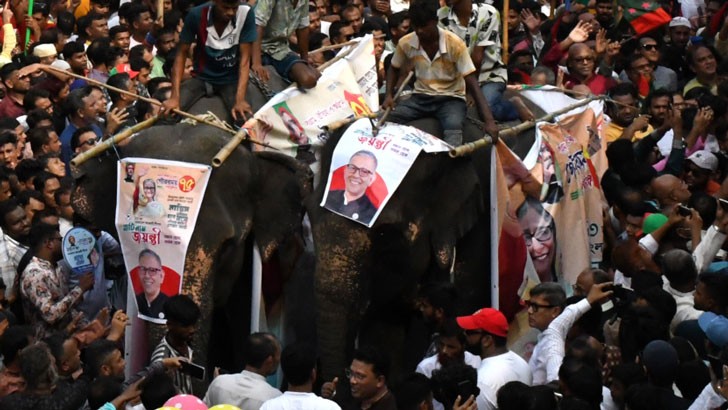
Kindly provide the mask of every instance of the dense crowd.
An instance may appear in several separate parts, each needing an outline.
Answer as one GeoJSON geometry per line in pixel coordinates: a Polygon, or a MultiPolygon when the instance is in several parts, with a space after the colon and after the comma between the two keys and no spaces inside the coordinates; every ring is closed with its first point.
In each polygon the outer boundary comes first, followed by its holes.
{"type": "Polygon", "coordinates": [[[235,410],[312,409],[545,409],[726,409],[728,366],[728,266],[724,249],[728,230],[728,58],[728,4],[721,0],[643,2],[603,0],[540,1],[512,0],[505,16],[500,2],[412,0],[263,0],[163,1],[64,0],[8,0],[2,8],[0,71],[0,290],[0,409],[155,409],[159,408],[235,410]],[[270,333],[253,333],[242,347],[247,365],[240,373],[203,375],[207,391],[195,391],[192,340],[202,312],[191,298],[179,294],[159,303],[167,322],[165,335],[148,355],[150,364],[136,375],[125,374],[124,345],[128,280],[119,245],[113,236],[75,214],[71,204],[70,160],[118,132],[148,118],[188,109],[203,96],[219,95],[237,124],[248,119],[254,110],[246,96],[249,79],[260,85],[270,80],[271,71],[307,90],[316,86],[320,66],[335,57],[332,47],[370,33],[373,37],[377,76],[384,108],[394,108],[389,119],[400,123],[431,115],[440,121],[445,142],[461,145],[466,107],[472,102],[489,135],[498,138],[498,123],[535,119],[518,90],[551,84],[576,99],[589,95],[606,96],[605,146],[609,167],[603,177],[605,257],[601,267],[582,271],[572,288],[555,282],[553,220],[541,213],[522,224],[526,247],[541,282],[528,292],[524,304],[529,326],[539,335],[532,350],[509,351],[509,316],[488,306],[472,314],[458,311],[458,296],[450,284],[421,285],[417,303],[431,336],[418,366],[390,376],[390,351],[359,345],[343,375],[328,381],[317,376],[317,348],[298,341],[284,346],[270,333]],[[71,275],[60,250],[63,236],[74,226],[86,227],[97,238],[98,266],[86,275],[71,275]],[[411,70],[415,75],[408,98],[395,102],[395,92],[411,70]],[[283,383],[275,387],[265,379],[281,370],[283,383]]]}

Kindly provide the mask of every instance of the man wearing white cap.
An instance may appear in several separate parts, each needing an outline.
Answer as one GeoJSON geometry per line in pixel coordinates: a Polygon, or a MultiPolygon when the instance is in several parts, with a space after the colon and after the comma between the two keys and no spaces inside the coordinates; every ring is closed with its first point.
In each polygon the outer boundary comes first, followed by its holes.
{"type": "Polygon", "coordinates": [[[660,65],[670,68],[677,74],[679,86],[682,87],[691,73],[686,59],[687,47],[692,31],[692,26],[687,18],[683,17],[675,17],[670,21],[668,30],[670,41],[663,49],[661,53],[661,61],[660,65]]]}
{"type": "Polygon", "coordinates": [[[48,65],[52,64],[55,60],[57,55],[56,47],[52,44],[48,43],[46,44],[40,44],[36,46],[33,50],[33,55],[39,57],[41,64],[48,65]]]}
{"type": "Polygon", "coordinates": [[[718,159],[714,154],[706,150],[699,150],[690,155],[687,159],[684,166],[684,173],[683,178],[687,184],[691,192],[705,192],[710,195],[715,195],[720,189],[720,185],[711,178],[718,168],[718,159]]]}
{"type": "Polygon", "coordinates": [[[462,316],[456,318],[458,325],[464,329],[469,339],[475,336],[479,337],[480,353],[482,361],[478,371],[478,387],[481,391],[476,400],[479,410],[489,410],[497,408],[497,392],[505,384],[512,381],[519,381],[528,385],[532,384],[532,374],[527,362],[517,354],[509,351],[506,345],[508,330],[508,322],[502,312],[492,308],[482,308],[470,316],[462,316]]]}

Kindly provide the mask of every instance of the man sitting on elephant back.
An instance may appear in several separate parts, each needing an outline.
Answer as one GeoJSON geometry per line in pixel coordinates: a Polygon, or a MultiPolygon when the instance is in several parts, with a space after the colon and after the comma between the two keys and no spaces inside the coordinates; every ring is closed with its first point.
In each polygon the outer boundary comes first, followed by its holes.
{"type": "Polygon", "coordinates": [[[387,74],[386,87],[386,98],[382,106],[393,109],[389,118],[392,122],[404,123],[428,116],[435,116],[440,122],[443,129],[443,140],[454,146],[462,145],[463,137],[463,124],[467,110],[466,101],[466,89],[474,101],[486,131],[495,140],[498,136],[498,128],[488,105],[478,85],[476,69],[465,44],[457,35],[438,27],[437,13],[439,5],[436,0],[419,0],[410,6],[409,15],[414,32],[402,37],[398,43],[387,74]],[[413,64],[416,79],[414,90],[410,98],[395,105],[393,100],[394,90],[401,76],[400,69],[413,64]]]}
{"type": "Polygon", "coordinates": [[[254,10],[250,5],[234,0],[214,0],[191,9],[186,16],[172,72],[172,93],[170,98],[164,102],[163,111],[169,114],[175,109],[187,110],[198,100],[206,95],[219,94],[236,121],[247,119],[247,113],[253,114],[251,107],[245,98],[249,74],[251,46],[256,37],[254,10]],[[197,44],[194,50],[194,77],[181,84],[186,59],[193,41],[197,44]]]}

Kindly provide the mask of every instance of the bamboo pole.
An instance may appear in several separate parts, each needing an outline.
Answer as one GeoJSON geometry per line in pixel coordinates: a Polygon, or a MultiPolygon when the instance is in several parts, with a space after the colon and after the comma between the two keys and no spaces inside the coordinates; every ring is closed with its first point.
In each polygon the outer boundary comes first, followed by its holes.
{"type": "MultiPolygon", "coordinates": [[[[555,111],[535,120],[524,122],[512,128],[501,130],[499,133],[499,138],[514,136],[526,130],[534,127],[538,122],[551,121],[560,115],[567,113],[572,110],[579,108],[603,97],[600,96],[590,96],[590,97],[555,111]]],[[[468,155],[480,148],[492,143],[492,137],[487,135],[478,140],[464,144],[451,150],[449,154],[452,158],[468,155]]]]}
{"type": "Polygon", "coordinates": [[[212,162],[213,167],[217,168],[221,166],[224,162],[238,146],[245,140],[250,140],[247,129],[241,128],[215,156],[213,157],[212,162]]]}
{"type": "Polygon", "coordinates": [[[357,40],[351,40],[346,42],[338,44],[334,44],[326,46],[323,46],[308,53],[309,55],[317,53],[322,52],[333,50],[335,50],[346,47],[346,46],[358,44],[360,42],[357,40]]]}
{"type": "MultiPolygon", "coordinates": [[[[401,84],[393,98],[393,103],[396,102],[406,86],[414,75],[414,71],[410,71],[401,84]]],[[[385,111],[383,115],[376,124],[376,128],[378,128],[384,123],[391,112],[392,108],[388,107],[385,111]]],[[[376,136],[376,131],[375,134],[376,136]]]]}
{"type": "Polygon", "coordinates": [[[112,137],[102,141],[87,151],[82,153],[71,159],[71,164],[77,167],[79,166],[88,160],[95,157],[137,133],[149,127],[155,123],[159,117],[152,117],[120,132],[112,137]]]}

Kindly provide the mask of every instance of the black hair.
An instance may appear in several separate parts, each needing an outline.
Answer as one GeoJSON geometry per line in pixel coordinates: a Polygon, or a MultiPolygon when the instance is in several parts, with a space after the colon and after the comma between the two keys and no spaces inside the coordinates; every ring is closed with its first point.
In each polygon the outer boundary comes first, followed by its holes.
{"type": "Polygon", "coordinates": [[[565,357],[559,370],[559,381],[568,387],[569,392],[575,397],[579,398],[588,402],[593,410],[598,410],[603,399],[602,392],[602,379],[600,371],[587,363],[572,357],[565,357]]]}
{"type": "Polygon", "coordinates": [[[25,95],[23,99],[23,106],[26,112],[36,109],[35,102],[36,104],[36,100],[44,98],[50,99],[50,94],[47,90],[39,88],[32,87],[25,95]]]}
{"type": "Polygon", "coordinates": [[[89,387],[88,396],[88,404],[90,409],[98,409],[105,405],[104,404],[112,401],[122,393],[122,383],[117,378],[110,376],[102,376],[94,379],[89,387]]]}
{"type": "Polygon", "coordinates": [[[703,222],[702,229],[708,229],[715,222],[718,205],[716,198],[704,192],[694,192],[691,196],[688,202],[688,207],[695,209],[699,214],[703,222]]]}
{"type": "Polygon", "coordinates": [[[21,191],[17,194],[15,198],[17,199],[18,203],[21,207],[25,207],[30,203],[30,199],[34,199],[38,201],[43,202],[43,195],[39,192],[35,190],[26,189],[21,191]]]}
{"type": "Polygon", "coordinates": [[[456,338],[460,342],[463,347],[467,346],[467,341],[465,333],[461,327],[460,328],[454,318],[449,318],[445,320],[445,321],[441,329],[438,330],[438,338],[456,338]]]}
{"type": "Polygon", "coordinates": [[[435,309],[442,309],[443,313],[445,317],[454,317],[457,304],[457,293],[456,288],[452,284],[445,282],[432,282],[422,286],[419,292],[419,296],[426,301],[435,309]]]}
{"type": "Polygon", "coordinates": [[[7,117],[5,118],[1,118],[0,121],[0,130],[15,130],[20,124],[17,120],[16,118],[11,117],[7,117]]]}
{"type": "Polygon", "coordinates": [[[543,296],[550,306],[554,306],[563,307],[566,301],[566,297],[565,292],[561,286],[554,282],[544,282],[535,286],[530,292],[530,297],[543,296]]]}
{"type": "MultiPolygon", "coordinates": [[[[119,73],[111,76],[107,81],[107,85],[118,88],[124,90],[128,90],[131,79],[130,75],[126,73],[119,73]]],[[[111,100],[114,104],[121,99],[121,93],[108,88],[109,95],[111,100]]]]}
{"type": "Polygon", "coordinates": [[[566,349],[565,357],[575,358],[590,366],[597,368],[600,368],[600,359],[599,352],[590,345],[590,335],[580,335],[569,342],[566,349]]]}
{"type": "MultiPolygon", "coordinates": [[[[599,340],[603,339],[601,318],[602,314],[602,310],[600,305],[595,305],[590,310],[585,313],[576,321],[572,327],[576,327],[581,330],[582,334],[592,336],[599,340]]],[[[586,298],[583,296],[578,296],[574,295],[566,299],[564,306],[568,306],[577,303],[586,298]]]]}
{"type": "Polygon", "coordinates": [[[247,341],[247,361],[246,359],[247,365],[251,366],[255,368],[260,368],[268,357],[274,356],[277,348],[277,344],[275,340],[275,336],[270,333],[264,332],[250,334],[247,341]]]}
{"type": "Polygon", "coordinates": [[[20,205],[16,198],[10,198],[0,202],[0,224],[3,228],[7,228],[6,223],[6,218],[5,220],[6,215],[16,210],[20,205]]]}
{"type": "Polygon", "coordinates": [[[72,187],[71,187],[70,183],[64,182],[68,180],[64,179],[61,183],[60,187],[54,193],[54,199],[56,203],[56,204],[60,204],[60,198],[65,195],[70,195],[72,187]]]}
{"type": "Polygon", "coordinates": [[[195,325],[199,320],[201,313],[199,306],[187,295],[179,294],[169,298],[164,304],[163,311],[167,320],[186,327],[195,325]]]}
{"type": "Polygon", "coordinates": [[[413,27],[423,27],[432,22],[437,20],[437,14],[439,7],[437,0],[417,0],[412,3],[409,9],[409,13],[410,21],[413,27]]]}
{"type": "Polygon", "coordinates": [[[329,35],[331,39],[338,37],[340,35],[341,29],[347,26],[347,24],[341,21],[335,21],[333,22],[332,22],[329,28],[329,35]]]}
{"type": "Polygon", "coordinates": [[[92,127],[88,126],[84,126],[84,127],[79,128],[73,133],[70,144],[73,151],[75,151],[75,149],[79,147],[81,134],[82,135],[89,132],[95,133],[94,129],[92,127]]]}
{"type": "Polygon", "coordinates": [[[51,128],[43,127],[40,127],[29,130],[27,134],[27,141],[30,143],[32,151],[39,154],[42,150],[42,146],[49,144],[51,138],[50,136],[51,128]]]}
{"type": "Polygon", "coordinates": [[[710,51],[713,56],[716,60],[716,65],[720,64],[721,60],[720,56],[716,49],[708,45],[702,44],[698,44],[693,46],[688,49],[686,54],[685,59],[688,65],[691,66],[695,63],[694,59],[696,54],[698,50],[704,48],[710,51]]]}
{"type": "Polygon", "coordinates": [[[48,180],[54,179],[58,179],[58,177],[46,171],[43,171],[36,176],[33,182],[35,190],[40,191],[38,192],[43,192],[45,185],[48,180]]]}
{"type": "Polygon", "coordinates": [[[644,367],[634,362],[628,362],[624,363],[620,363],[613,367],[611,371],[612,380],[617,380],[623,384],[626,389],[633,385],[643,383],[647,381],[647,377],[644,370],[644,367]]]}
{"type": "Polygon", "coordinates": [[[611,88],[608,92],[608,97],[613,98],[620,96],[625,96],[630,95],[637,101],[639,98],[638,90],[634,84],[626,82],[620,83],[611,88]]]}
{"type": "Polygon", "coordinates": [[[28,390],[33,390],[43,386],[51,387],[55,382],[57,378],[51,357],[47,347],[43,342],[37,342],[26,347],[19,353],[20,365],[20,373],[25,382],[25,388],[28,390]]]}
{"type": "Polygon", "coordinates": [[[106,57],[105,64],[109,67],[113,66],[117,59],[125,55],[125,51],[121,48],[116,46],[111,46],[108,50],[106,54],[106,57]]]}
{"type": "Polygon", "coordinates": [[[99,377],[101,368],[108,359],[111,354],[120,349],[116,343],[112,341],[104,339],[100,339],[93,342],[83,350],[82,360],[85,365],[85,373],[92,379],[99,377]]]}
{"type": "Polygon", "coordinates": [[[65,12],[58,13],[56,25],[61,33],[69,37],[74,34],[74,29],[76,22],[75,17],[73,13],[68,11],[63,11],[65,12]]]}
{"type": "Polygon", "coordinates": [[[161,373],[148,376],[144,381],[141,387],[142,391],[140,397],[145,409],[156,409],[164,406],[165,402],[178,393],[171,377],[165,373],[161,373]]]}
{"type": "Polygon", "coordinates": [[[127,25],[121,24],[110,28],[109,33],[109,38],[113,40],[117,34],[122,33],[130,33],[129,27],[127,25]]]}
{"type": "Polygon", "coordinates": [[[670,90],[662,89],[657,89],[649,93],[645,100],[645,104],[644,105],[645,109],[649,108],[652,102],[652,100],[665,97],[668,98],[670,103],[674,102],[673,101],[673,94],[670,90]]]}
{"type": "Polygon", "coordinates": [[[629,306],[623,314],[619,329],[619,345],[621,348],[623,362],[634,361],[637,356],[651,341],[658,340],[669,340],[670,336],[669,329],[670,322],[665,320],[664,315],[652,306],[644,307],[629,306]]]}
{"type": "Polygon", "coordinates": [[[142,59],[146,51],[147,51],[145,46],[141,44],[140,44],[133,47],[129,50],[129,60],[138,59],[136,58],[142,59]]]}
{"type": "Polygon", "coordinates": [[[64,352],[64,342],[68,339],[68,335],[64,333],[60,332],[55,332],[43,338],[43,341],[47,346],[50,352],[55,359],[56,367],[59,368],[63,360],[64,352]]]}
{"type": "MultiPolygon", "coordinates": [[[[46,206],[44,209],[36,212],[33,217],[31,223],[32,226],[36,225],[40,223],[46,223],[43,220],[50,217],[58,217],[57,211],[52,207],[46,206]]],[[[53,226],[58,226],[57,224],[53,226]]]]}
{"type": "Polygon", "coordinates": [[[5,367],[11,365],[16,359],[21,350],[28,346],[33,338],[34,330],[32,326],[26,325],[16,325],[8,327],[2,337],[2,343],[0,343],[0,349],[5,367]]]}
{"type": "Polygon", "coordinates": [[[86,50],[88,59],[90,60],[93,66],[101,65],[106,63],[107,59],[108,51],[111,44],[110,38],[105,37],[93,40],[86,50]]]}
{"type": "MultiPolygon", "coordinates": [[[[648,302],[649,305],[657,310],[662,316],[665,322],[670,323],[676,312],[676,301],[669,293],[662,289],[662,280],[659,281],[659,286],[655,286],[642,290],[637,290],[638,297],[643,299],[648,302]]],[[[659,277],[659,273],[655,276],[659,277]]]]}
{"type": "Polygon", "coordinates": [[[464,382],[469,381],[472,388],[472,393],[477,397],[480,391],[477,385],[477,373],[476,369],[462,362],[456,362],[434,371],[431,378],[433,387],[433,395],[435,399],[444,405],[447,409],[452,408],[457,398],[460,394],[460,385],[464,382]]]}
{"type": "Polygon", "coordinates": [[[170,78],[164,77],[154,77],[156,78],[151,78],[147,84],[147,88],[150,95],[154,96],[156,92],[159,88],[159,85],[166,82],[171,82],[170,78]]]}
{"type": "Polygon", "coordinates": [[[528,408],[530,399],[530,390],[529,386],[519,381],[512,381],[503,385],[497,392],[497,408],[500,410],[520,410],[528,408]]]}
{"type": "Polygon", "coordinates": [[[432,392],[431,381],[425,375],[418,373],[410,373],[396,385],[393,391],[398,410],[418,410],[421,403],[431,399],[432,392]]]}
{"type": "Polygon", "coordinates": [[[0,78],[4,82],[10,79],[12,75],[14,72],[19,70],[19,66],[17,64],[13,63],[7,63],[0,68],[0,78]]]}
{"type": "Polygon", "coordinates": [[[170,96],[171,95],[172,87],[166,86],[156,90],[152,95],[152,99],[153,98],[161,102],[163,102],[167,100],[170,96]]]}
{"type": "Polygon", "coordinates": [[[698,282],[702,283],[706,286],[704,288],[709,297],[714,300],[716,304],[717,304],[721,314],[725,314],[728,303],[728,276],[724,270],[717,272],[704,272],[698,275],[698,282]]]}
{"type": "Polygon", "coordinates": [[[142,13],[148,13],[152,14],[151,9],[147,5],[139,3],[132,3],[132,5],[126,14],[127,18],[130,29],[133,29],[133,23],[138,21],[142,13]]]}
{"type": "Polygon", "coordinates": [[[0,147],[6,144],[10,144],[17,145],[17,137],[14,131],[6,130],[2,130],[4,131],[0,131],[0,147]]]}
{"type": "Polygon", "coordinates": [[[159,35],[160,35],[170,30],[176,31],[179,24],[183,19],[182,8],[178,6],[178,7],[164,13],[164,27],[160,30],[159,35]]]}
{"type": "Polygon", "coordinates": [[[135,71],[139,71],[144,68],[149,69],[151,68],[149,63],[148,63],[144,60],[141,58],[133,58],[135,59],[130,59],[129,62],[131,69],[135,71]]]}
{"type": "Polygon", "coordinates": [[[27,112],[26,121],[28,125],[29,129],[33,129],[37,127],[40,122],[45,121],[53,121],[52,117],[46,110],[40,109],[32,109],[27,112]]]}
{"type": "MultiPolygon", "coordinates": [[[[708,368],[702,360],[695,360],[679,364],[675,382],[676,385],[679,389],[683,398],[691,402],[695,401],[702,391],[704,387],[710,383],[710,374],[708,368]]],[[[720,374],[719,378],[723,378],[720,374]]]]}
{"type": "Polygon", "coordinates": [[[74,90],[70,92],[65,102],[64,106],[66,114],[69,118],[79,114],[77,113],[85,108],[85,104],[83,100],[89,96],[91,92],[91,87],[83,87],[74,90]]]}
{"type": "Polygon", "coordinates": [[[312,380],[312,373],[316,366],[317,360],[315,348],[309,344],[301,342],[296,342],[284,348],[281,354],[281,368],[285,377],[292,386],[301,386],[312,380]]]}
{"type": "Polygon", "coordinates": [[[61,31],[56,27],[50,27],[52,28],[43,29],[40,36],[37,44],[51,44],[55,45],[58,41],[58,37],[61,31]]]}
{"type": "Polygon", "coordinates": [[[406,20],[410,18],[408,10],[404,10],[393,14],[388,18],[388,25],[390,29],[397,28],[406,20]]]}
{"type": "Polygon", "coordinates": [[[72,41],[65,44],[62,51],[63,56],[65,60],[69,60],[74,54],[80,53],[84,53],[86,50],[83,42],[79,41],[72,41]]]}
{"type": "Polygon", "coordinates": [[[594,409],[593,405],[587,401],[577,397],[569,396],[570,397],[565,397],[560,401],[558,406],[559,410],[587,410],[594,409]]]}
{"type": "MultiPolygon", "coordinates": [[[[25,183],[30,179],[38,175],[39,173],[44,172],[42,165],[36,160],[31,158],[29,159],[25,159],[19,162],[15,169],[15,172],[19,182],[25,183]]],[[[20,193],[18,197],[20,198],[20,193]]]]}
{"type": "Polygon", "coordinates": [[[389,374],[390,364],[390,360],[387,354],[381,350],[373,346],[364,346],[359,348],[354,352],[353,359],[371,365],[373,373],[378,377],[381,376],[387,378],[389,374]]]}

